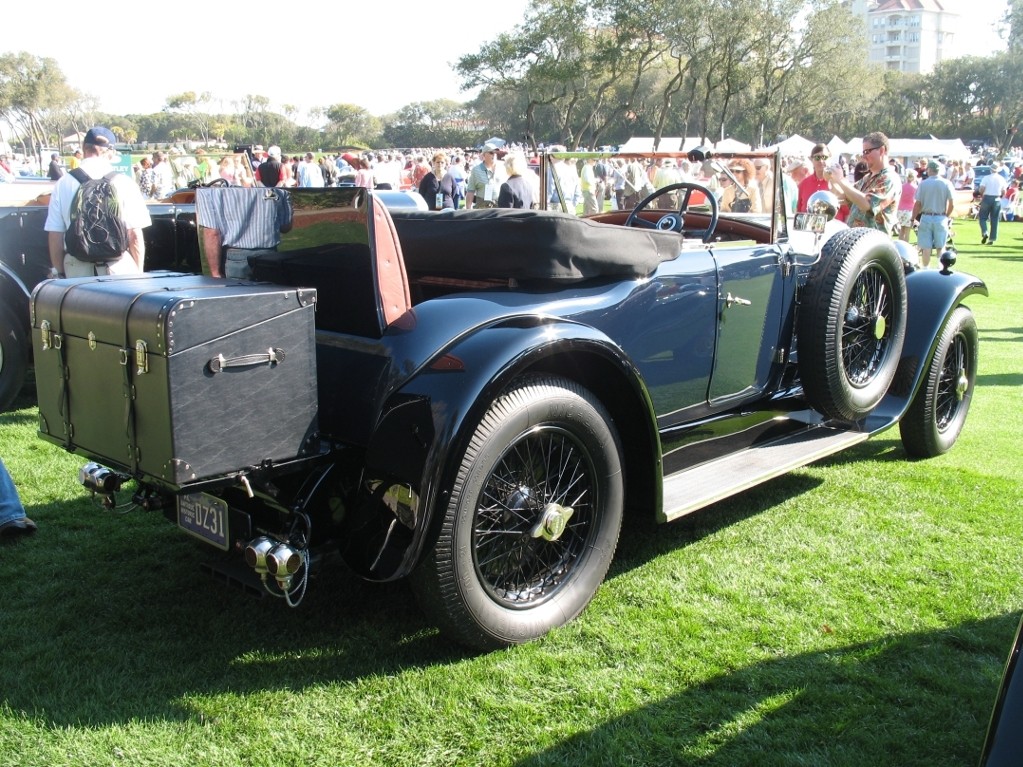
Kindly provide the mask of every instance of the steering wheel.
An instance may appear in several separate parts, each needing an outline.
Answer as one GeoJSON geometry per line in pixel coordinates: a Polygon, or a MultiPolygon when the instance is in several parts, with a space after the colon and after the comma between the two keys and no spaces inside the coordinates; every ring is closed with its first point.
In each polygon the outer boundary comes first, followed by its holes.
{"type": "Polygon", "coordinates": [[[225,187],[230,185],[226,178],[218,177],[213,179],[208,182],[204,182],[200,180],[193,180],[188,182],[187,188],[192,189],[196,189],[200,187],[225,187]]]}
{"type": "Polygon", "coordinates": [[[632,211],[624,223],[625,227],[645,228],[682,233],[684,226],[684,213],[688,210],[692,195],[696,192],[703,193],[710,206],[711,210],[709,223],[705,229],[692,232],[693,237],[698,237],[705,243],[709,243],[712,239],[717,226],[719,215],[719,205],[716,197],[706,186],[692,182],[680,182],[662,187],[642,200],[632,211]],[[649,206],[652,201],[675,191],[683,191],[677,212],[668,212],[655,222],[651,222],[637,215],[649,206]]]}

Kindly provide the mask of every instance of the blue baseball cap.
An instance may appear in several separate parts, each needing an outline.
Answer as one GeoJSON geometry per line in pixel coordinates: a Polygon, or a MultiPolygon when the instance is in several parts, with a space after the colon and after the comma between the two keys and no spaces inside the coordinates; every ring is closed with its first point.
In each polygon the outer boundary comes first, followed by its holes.
{"type": "Polygon", "coordinates": [[[116,140],[115,136],[108,128],[101,126],[97,126],[89,129],[85,136],[83,143],[103,147],[112,147],[116,140]]]}

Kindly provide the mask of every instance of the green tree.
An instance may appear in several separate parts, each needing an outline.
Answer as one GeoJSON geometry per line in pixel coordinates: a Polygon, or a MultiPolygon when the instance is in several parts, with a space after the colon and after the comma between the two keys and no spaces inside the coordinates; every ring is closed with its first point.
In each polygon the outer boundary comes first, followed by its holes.
{"type": "Polygon", "coordinates": [[[63,120],[67,106],[79,98],[79,94],[67,84],[63,73],[54,59],[42,58],[24,52],[0,54],[0,118],[5,121],[31,154],[37,154],[41,147],[59,139],[64,126],[63,120]]]}
{"type": "Polygon", "coordinates": [[[650,131],[658,141],[663,135],[698,135],[711,138],[731,132],[755,143],[798,128],[803,121],[824,115],[851,119],[870,98],[866,64],[849,64],[863,60],[862,30],[844,5],[835,0],[567,0],[531,4],[522,25],[459,60],[456,67],[465,88],[484,88],[475,105],[488,121],[503,120],[513,135],[520,132],[532,142],[538,133],[557,136],[564,143],[597,144],[634,131],[650,131]],[[496,115],[486,110],[489,103],[504,110],[496,115]]]}
{"type": "MultiPolygon", "coordinates": [[[[209,142],[211,132],[210,127],[213,117],[208,108],[213,100],[213,96],[209,91],[198,94],[192,91],[187,91],[168,97],[164,110],[173,113],[182,114],[189,118],[192,125],[198,133],[199,138],[204,144],[209,142]]],[[[185,136],[189,135],[186,131],[185,136]]]]}
{"type": "Polygon", "coordinates": [[[1023,123],[1023,61],[1017,51],[1009,50],[986,57],[966,57],[942,62],[927,79],[928,106],[936,127],[953,135],[967,135],[985,139],[1004,150],[1014,140],[1023,123]]]}
{"type": "Polygon", "coordinates": [[[354,104],[338,103],[324,109],[324,115],[327,121],[325,130],[330,143],[339,146],[353,145],[364,141],[370,129],[373,119],[367,110],[354,104]]]}
{"type": "Polygon", "coordinates": [[[855,113],[860,113],[872,98],[878,73],[864,61],[861,22],[851,14],[846,5],[831,2],[807,4],[801,0],[781,0],[762,3],[754,27],[759,30],[755,74],[751,90],[756,96],[749,112],[749,126],[757,143],[772,143],[774,137],[807,130],[807,124],[816,115],[826,120],[827,134],[834,133],[836,124],[855,113]]]}

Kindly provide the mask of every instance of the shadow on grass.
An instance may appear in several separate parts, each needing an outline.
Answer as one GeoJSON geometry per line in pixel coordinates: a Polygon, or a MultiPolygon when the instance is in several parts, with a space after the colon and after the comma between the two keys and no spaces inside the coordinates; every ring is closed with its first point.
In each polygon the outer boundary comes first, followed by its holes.
{"type": "MultiPolygon", "coordinates": [[[[278,599],[256,600],[221,586],[200,573],[200,565],[210,553],[156,513],[111,514],[93,507],[86,499],[37,505],[27,511],[44,524],[39,534],[16,545],[0,547],[0,581],[5,584],[0,644],[4,649],[4,678],[0,702],[56,728],[118,724],[139,720],[189,721],[196,716],[188,700],[196,696],[261,694],[270,691],[294,691],[373,676],[393,675],[407,669],[457,663],[473,656],[440,637],[424,620],[405,584],[368,584],[340,567],[324,571],[315,578],[300,609],[290,610],[278,599]]],[[[653,526],[650,513],[631,517],[610,575],[614,576],[769,509],[781,501],[810,491],[825,481],[802,473],[786,475],[666,526],[653,526]]],[[[754,670],[744,669],[660,703],[588,736],[598,745],[632,728],[629,739],[639,737],[645,727],[663,727],[682,710],[704,708],[690,729],[681,729],[676,737],[708,737],[714,730],[710,707],[724,707],[757,677],[754,670]]],[[[905,459],[897,440],[874,439],[828,459],[825,463],[905,459]]],[[[831,669],[830,655],[820,654],[777,661],[783,673],[813,679],[831,669]]],[[[838,651],[841,657],[885,650],[880,646],[838,651]]],[[[551,751],[550,760],[560,760],[573,740],[551,751]]],[[[545,764],[543,753],[526,764],[545,764]]]]}
{"type": "Polygon", "coordinates": [[[976,383],[980,386],[993,386],[1016,387],[1023,385],[1023,373],[1015,373],[1007,374],[992,374],[986,375],[982,374],[978,374],[976,383]]]}
{"type": "MultiPolygon", "coordinates": [[[[111,513],[83,498],[37,505],[27,510],[42,526],[35,537],[0,548],[0,579],[6,585],[0,643],[5,649],[5,677],[0,698],[10,708],[43,718],[53,727],[102,726],[137,719],[189,720],[193,715],[186,699],[196,696],[292,690],[462,661],[473,656],[444,639],[424,620],[406,584],[368,584],[342,567],[325,568],[313,579],[300,609],[291,610],[279,598],[256,599],[221,585],[200,573],[200,565],[211,558],[211,551],[184,535],[157,512],[111,513]]],[[[799,473],[787,475],[667,526],[630,520],[610,575],[614,576],[776,505],[779,501],[814,489],[822,480],[799,473]]],[[[860,447],[862,457],[876,457],[878,450],[860,447]]]]}
{"type": "Polygon", "coordinates": [[[34,409],[28,410],[33,406],[15,403],[16,410],[0,413],[0,427],[5,427],[22,426],[28,424],[36,425],[37,419],[37,413],[34,409]]]}
{"type": "Polygon", "coordinates": [[[34,408],[37,404],[37,397],[34,373],[34,369],[29,368],[24,385],[11,406],[11,410],[21,410],[29,408],[34,408]]]}
{"type": "Polygon", "coordinates": [[[649,509],[634,508],[627,510],[623,530],[608,578],[625,573],[648,562],[669,551],[674,551],[703,539],[746,519],[768,511],[783,499],[794,497],[813,490],[821,484],[820,480],[805,475],[789,474],[774,479],[687,515],[668,524],[658,524],[649,509]]]}
{"type": "Polygon", "coordinates": [[[723,673],[700,684],[685,686],[670,697],[638,708],[517,762],[517,767],[588,765],[682,765],[921,764],[920,754],[942,754],[944,759],[927,758],[925,764],[975,764],[980,754],[988,718],[996,697],[999,673],[1011,646],[1019,614],[1008,614],[940,630],[915,633],[760,662],[723,673]]]}
{"type": "MultiPolygon", "coordinates": [[[[623,574],[650,561],[667,552],[674,551],[703,539],[746,519],[765,513],[780,503],[812,491],[828,480],[796,472],[780,476],[699,510],[668,524],[658,524],[649,508],[627,508],[622,535],[607,578],[623,574]]],[[[853,464],[860,462],[905,462],[909,460],[898,438],[875,437],[840,452],[819,460],[810,465],[823,467],[853,464]]]]}
{"type": "Polygon", "coordinates": [[[102,726],[140,719],[186,720],[193,716],[183,698],[229,692],[240,695],[275,690],[293,690],[457,661],[472,656],[444,639],[423,620],[405,584],[368,584],[339,566],[315,575],[300,609],[289,609],[280,598],[256,599],[212,580],[199,570],[211,553],[157,514],[137,511],[121,515],[98,509],[86,499],[27,508],[28,514],[40,521],[40,531],[31,538],[0,547],[0,578],[5,585],[0,635],[4,658],[0,703],[40,718],[53,727],[102,726]]]}
{"type": "Polygon", "coordinates": [[[991,343],[1003,343],[1007,342],[1014,343],[1018,343],[1023,337],[1023,328],[999,328],[995,329],[980,330],[979,336],[982,346],[991,343]]]}

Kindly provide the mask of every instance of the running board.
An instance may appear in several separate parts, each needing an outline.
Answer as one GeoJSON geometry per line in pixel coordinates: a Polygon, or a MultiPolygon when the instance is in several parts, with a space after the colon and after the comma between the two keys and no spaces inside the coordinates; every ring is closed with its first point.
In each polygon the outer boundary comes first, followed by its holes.
{"type": "Polygon", "coordinates": [[[661,521],[667,522],[693,512],[795,469],[840,451],[869,438],[869,432],[838,430],[825,427],[817,427],[767,443],[749,448],[671,475],[664,480],[661,521]]]}

